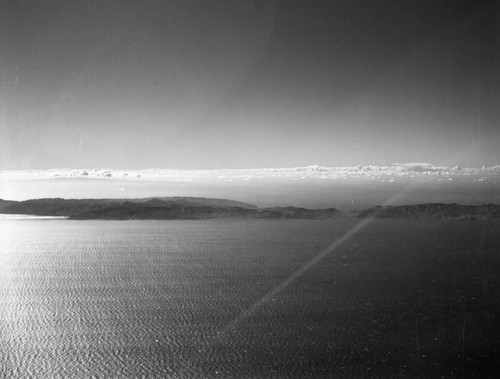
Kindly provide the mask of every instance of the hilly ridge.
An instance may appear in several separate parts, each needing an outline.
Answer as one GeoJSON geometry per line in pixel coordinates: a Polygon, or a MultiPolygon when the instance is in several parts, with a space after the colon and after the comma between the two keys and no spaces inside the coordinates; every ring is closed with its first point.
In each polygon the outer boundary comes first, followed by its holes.
{"type": "Polygon", "coordinates": [[[121,199],[60,199],[62,198],[28,200],[19,202],[13,201],[0,200],[0,213],[11,214],[29,214],[43,216],[66,216],[72,219],[115,219],[119,220],[134,219],[200,219],[223,218],[266,218],[273,219],[288,218],[320,219],[341,217],[343,213],[333,208],[323,209],[311,209],[292,207],[281,207],[259,208],[251,204],[236,201],[221,199],[172,197],[170,198],[121,199]]]}
{"type": "Polygon", "coordinates": [[[367,209],[359,212],[358,217],[363,218],[388,218],[437,219],[450,218],[459,220],[490,219],[500,217],[500,205],[494,204],[472,205],[431,203],[427,204],[406,205],[396,206],[379,206],[367,209]]]}
{"type": "MultiPolygon", "coordinates": [[[[117,220],[138,219],[198,219],[231,218],[298,219],[325,219],[345,217],[344,213],[334,208],[318,209],[310,209],[290,206],[286,207],[275,207],[259,208],[251,204],[231,200],[221,199],[186,197],[165,197],[161,198],[117,199],[70,199],[54,198],[19,201],[0,200],[0,213],[9,214],[25,214],[41,216],[63,216],[73,219],[113,219],[117,220]]],[[[391,206],[378,206],[359,211],[354,215],[360,218],[438,219],[475,220],[482,220],[500,218],[500,205],[494,204],[472,205],[433,203],[422,204],[391,206]]]]}

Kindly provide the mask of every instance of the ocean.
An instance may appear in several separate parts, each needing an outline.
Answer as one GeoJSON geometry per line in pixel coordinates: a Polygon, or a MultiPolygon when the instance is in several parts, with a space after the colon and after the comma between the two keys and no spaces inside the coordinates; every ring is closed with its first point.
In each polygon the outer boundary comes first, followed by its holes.
{"type": "Polygon", "coordinates": [[[500,221],[475,222],[442,220],[375,220],[360,224],[360,219],[308,220],[80,221],[30,218],[0,220],[0,377],[55,377],[70,378],[99,377],[396,377],[492,377],[500,373],[497,357],[500,350],[500,248],[500,221]]]}

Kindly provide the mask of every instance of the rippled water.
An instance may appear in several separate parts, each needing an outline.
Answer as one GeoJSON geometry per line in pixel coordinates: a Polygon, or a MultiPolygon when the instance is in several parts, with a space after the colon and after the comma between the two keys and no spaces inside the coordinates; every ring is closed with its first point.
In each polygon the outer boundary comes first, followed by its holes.
{"type": "Polygon", "coordinates": [[[369,224],[312,266],[311,260],[355,226],[359,220],[308,221],[224,220],[194,221],[82,221],[21,219],[0,221],[0,377],[280,377],[437,375],[492,374],[498,369],[493,356],[498,350],[499,259],[496,252],[500,244],[496,223],[429,222],[380,220],[369,224]]]}

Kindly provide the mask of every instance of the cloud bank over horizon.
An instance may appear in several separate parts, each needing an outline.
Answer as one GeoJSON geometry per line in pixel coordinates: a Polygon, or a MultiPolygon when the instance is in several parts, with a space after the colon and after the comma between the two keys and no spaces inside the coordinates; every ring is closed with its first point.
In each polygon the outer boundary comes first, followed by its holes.
{"type": "Polygon", "coordinates": [[[428,163],[396,163],[389,166],[372,166],[326,167],[317,165],[301,167],[283,168],[200,170],[147,169],[139,170],[85,169],[19,170],[0,171],[0,198],[14,200],[49,197],[76,198],[127,198],[177,196],[215,197],[248,202],[259,206],[290,205],[317,208],[337,207],[342,210],[354,209],[382,204],[407,204],[433,202],[455,202],[472,204],[487,203],[500,203],[500,165],[478,168],[434,166],[428,163]]]}
{"type": "Polygon", "coordinates": [[[86,169],[57,168],[44,170],[0,170],[0,180],[8,181],[17,180],[68,179],[83,179],[102,178],[126,180],[140,180],[203,179],[270,179],[274,178],[289,179],[335,179],[339,178],[350,179],[374,179],[383,180],[387,177],[414,178],[422,175],[434,177],[438,180],[445,178],[483,176],[485,180],[495,178],[500,175],[500,165],[486,167],[436,166],[429,163],[412,162],[408,163],[395,163],[385,166],[365,165],[330,167],[317,165],[312,165],[300,167],[278,168],[226,169],[185,170],[160,168],[133,169],[129,170],[100,168],[86,169]]]}

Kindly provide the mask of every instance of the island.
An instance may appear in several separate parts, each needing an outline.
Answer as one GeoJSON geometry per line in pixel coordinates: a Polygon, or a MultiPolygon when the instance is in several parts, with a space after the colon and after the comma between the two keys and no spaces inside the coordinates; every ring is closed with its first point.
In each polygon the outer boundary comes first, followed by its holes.
{"type": "Polygon", "coordinates": [[[0,214],[18,214],[42,216],[62,216],[75,220],[105,219],[114,220],[148,219],[167,220],[177,219],[182,220],[227,218],[289,219],[331,219],[347,217],[370,218],[423,219],[483,220],[500,218],[500,204],[469,205],[433,203],[409,205],[394,205],[378,206],[367,209],[346,214],[336,208],[316,209],[310,209],[291,206],[281,207],[280,206],[260,208],[252,204],[233,200],[195,197],[163,197],[157,198],[122,199],[68,199],[56,198],[34,199],[22,201],[0,200],[0,214]]]}
{"type": "Polygon", "coordinates": [[[421,219],[444,219],[467,220],[482,220],[500,218],[500,204],[467,205],[457,204],[428,203],[428,204],[405,205],[397,206],[378,206],[364,210],[358,213],[357,217],[362,218],[388,218],[421,219]]]}
{"type": "Polygon", "coordinates": [[[343,213],[334,208],[322,209],[309,209],[289,206],[285,207],[277,207],[259,208],[251,204],[231,200],[221,199],[185,197],[166,197],[164,198],[123,199],[68,199],[56,198],[19,201],[0,200],[0,213],[7,214],[27,214],[41,216],[66,216],[70,219],[80,220],[99,219],[121,220],[138,219],[185,219],[244,218],[277,219],[325,219],[343,217],[343,213]]]}

